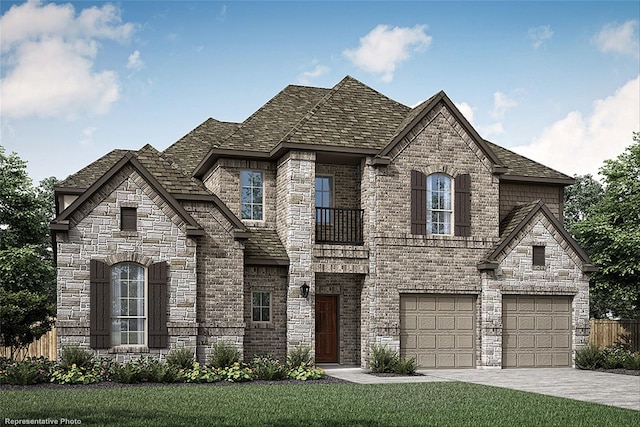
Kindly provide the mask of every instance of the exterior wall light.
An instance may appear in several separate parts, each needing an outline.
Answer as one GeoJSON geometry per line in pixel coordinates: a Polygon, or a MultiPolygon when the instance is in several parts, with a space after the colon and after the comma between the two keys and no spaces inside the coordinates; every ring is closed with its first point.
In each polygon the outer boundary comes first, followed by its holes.
{"type": "Polygon", "coordinates": [[[306,299],[309,295],[309,292],[310,286],[305,282],[300,288],[301,297],[306,299]]]}

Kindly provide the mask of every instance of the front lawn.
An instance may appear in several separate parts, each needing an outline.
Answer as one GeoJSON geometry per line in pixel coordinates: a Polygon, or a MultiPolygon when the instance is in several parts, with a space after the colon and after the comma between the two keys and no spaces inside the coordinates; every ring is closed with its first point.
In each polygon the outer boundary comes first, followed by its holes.
{"type": "Polygon", "coordinates": [[[0,391],[0,415],[3,423],[19,420],[56,420],[61,424],[79,421],[84,425],[154,426],[210,426],[214,425],[239,426],[406,426],[421,425],[456,426],[640,426],[640,412],[636,411],[524,392],[466,383],[452,382],[372,385],[341,384],[293,385],[175,385],[136,387],[11,390],[0,391]]]}

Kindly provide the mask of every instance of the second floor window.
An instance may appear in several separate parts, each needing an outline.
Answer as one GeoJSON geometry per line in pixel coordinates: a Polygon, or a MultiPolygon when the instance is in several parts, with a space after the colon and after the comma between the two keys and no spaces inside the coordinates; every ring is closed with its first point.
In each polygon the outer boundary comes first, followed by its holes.
{"type": "MultiPolygon", "coordinates": [[[[315,204],[316,208],[328,208],[332,207],[332,179],[328,176],[317,176],[315,180],[315,204]]],[[[330,210],[326,209],[316,209],[316,222],[321,223],[330,223],[331,219],[330,210]]]]}
{"type": "Polygon", "coordinates": [[[432,174],[427,177],[427,232],[433,234],[451,234],[452,204],[451,178],[442,174],[432,174]]]}
{"type": "Polygon", "coordinates": [[[262,172],[254,171],[241,171],[241,219],[258,220],[263,220],[263,176],[262,172]]]}
{"type": "Polygon", "coordinates": [[[111,273],[112,318],[111,344],[115,346],[120,345],[145,345],[145,270],[141,265],[130,263],[122,263],[114,266],[111,273]]]}

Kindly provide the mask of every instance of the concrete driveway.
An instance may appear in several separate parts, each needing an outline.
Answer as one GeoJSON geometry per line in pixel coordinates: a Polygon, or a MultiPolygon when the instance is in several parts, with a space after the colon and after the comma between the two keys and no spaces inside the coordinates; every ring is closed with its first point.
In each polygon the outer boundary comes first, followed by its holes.
{"type": "Polygon", "coordinates": [[[328,375],[361,384],[423,382],[458,381],[494,386],[561,397],[631,409],[640,411],[640,376],[632,376],[581,370],[570,368],[503,369],[489,370],[469,369],[419,370],[423,376],[399,377],[380,377],[368,374],[360,368],[325,367],[328,375]]]}

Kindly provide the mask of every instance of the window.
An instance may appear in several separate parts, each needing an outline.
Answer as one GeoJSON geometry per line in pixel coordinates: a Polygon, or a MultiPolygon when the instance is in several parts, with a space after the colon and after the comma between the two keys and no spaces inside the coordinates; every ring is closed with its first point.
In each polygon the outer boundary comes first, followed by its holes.
{"type": "Polygon", "coordinates": [[[112,321],[111,336],[111,342],[112,346],[123,345],[145,345],[145,270],[141,265],[130,263],[121,263],[113,266],[111,272],[112,321]]]}
{"type": "Polygon", "coordinates": [[[121,231],[137,231],[137,209],[134,207],[121,207],[121,231]]]}
{"type": "Polygon", "coordinates": [[[452,204],[451,178],[445,175],[439,174],[432,174],[427,177],[427,232],[431,234],[451,234],[452,204]]]}
{"type": "Polygon", "coordinates": [[[241,171],[241,215],[242,219],[259,220],[263,220],[263,179],[262,172],[252,171],[241,171]]]}
{"type": "Polygon", "coordinates": [[[252,293],[252,320],[255,322],[270,322],[270,292],[263,292],[259,291],[252,293]]]}
{"type": "MultiPolygon", "coordinates": [[[[328,208],[332,207],[332,178],[328,176],[316,176],[315,183],[315,204],[316,208],[328,208]]],[[[316,209],[316,222],[321,223],[331,223],[331,214],[330,209],[316,209]]]]}
{"type": "Polygon", "coordinates": [[[533,246],[533,266],[544,266],[545,264],[545,246],[533,246]]]}

